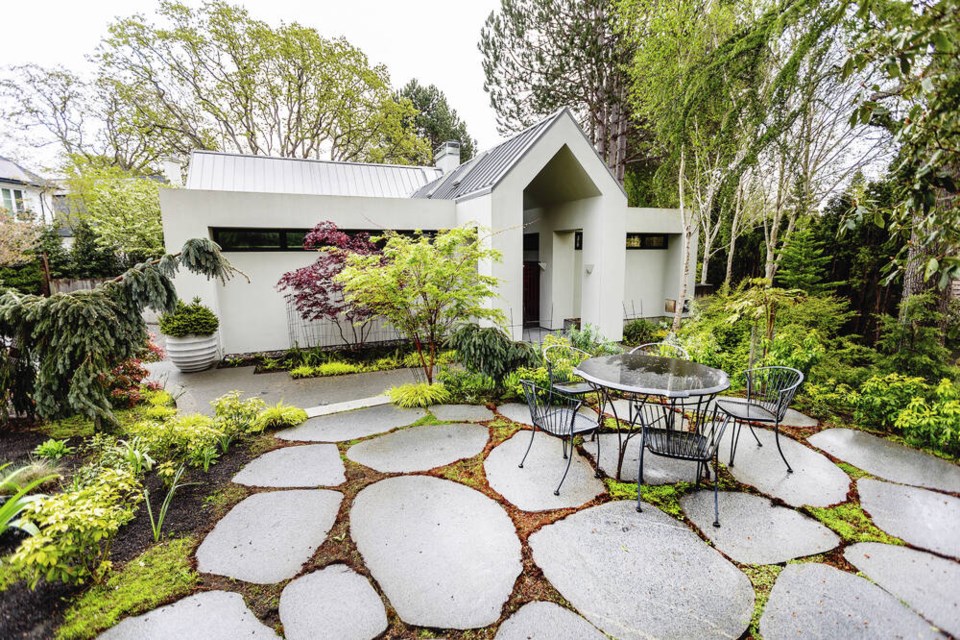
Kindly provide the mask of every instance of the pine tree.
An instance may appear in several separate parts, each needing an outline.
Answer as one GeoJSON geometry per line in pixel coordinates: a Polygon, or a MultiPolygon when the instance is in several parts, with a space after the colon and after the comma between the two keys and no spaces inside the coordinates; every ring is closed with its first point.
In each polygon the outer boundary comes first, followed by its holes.
{"type": "Polygon", "coordinates": [[[814,295],[830,292],[836,287],[836,283],[824,283],[831,260],[829,256],[825,254],[823,246],[808,227],[804,226],[793,232],[783,249],[780,265],[775,276],[776,283],[787,289],[800,289],[814,295]]]}

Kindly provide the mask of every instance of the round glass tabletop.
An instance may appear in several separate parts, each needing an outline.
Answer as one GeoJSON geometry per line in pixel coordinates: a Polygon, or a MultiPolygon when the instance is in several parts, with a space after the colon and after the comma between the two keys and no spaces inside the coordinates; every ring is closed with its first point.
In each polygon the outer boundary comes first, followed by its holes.
{"type": "Polygon", "coordinates": [[[730,385],[729,378],[724,371],[687,360],[629,353],[591,358],[582,363],[573,370],[581,378],[596,385],[630,393],[656,395],[671,398],[678,398],[714,394],[726,390],[730,385]]]}

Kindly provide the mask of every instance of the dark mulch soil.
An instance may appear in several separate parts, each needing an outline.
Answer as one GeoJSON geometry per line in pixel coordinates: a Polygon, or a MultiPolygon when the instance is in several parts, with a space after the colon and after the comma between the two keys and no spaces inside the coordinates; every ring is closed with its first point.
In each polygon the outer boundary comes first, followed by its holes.
{"type": "MultiPolygon", "coordinates": [[[[163,529],[163,536],[181,537],[193,534],[199,540],[211,530],[223,513],[205,499],[220,488],[229,484],[231,479],[246,462],[260,455],[261,451],[251,452],[248,447],[241,444],[234,447],[205,473],[191,469],[182,482],[200,482],[178,490],[167,514],[163,529]]],[[[0,594],[0,639],[42,639],[51,638],[60,624],[71,599],[82,591],[82,587],[73,587],[43,582],[32,592],[22,583],[13,585],[0,594]]],[[[141,504],[133,521],[122,529],[115,540],[111,552],[112,562],[117,566],[137,556],[154,543],[151,527],[145,506],[141,504]]],[[[33,448],[48,437],[28,429],[23,428],[0,433],[0,459],[24,462],[33,448]]],[[[152,473],[147,483],[156,516],[167,490],[152,473]]],[[[5,536],[0,539],[0,555],[8,553],[16,545],[14,540],[5,536]]],[[[78,460],[64,460],[68,469],[77,465],[78,460]]]]}

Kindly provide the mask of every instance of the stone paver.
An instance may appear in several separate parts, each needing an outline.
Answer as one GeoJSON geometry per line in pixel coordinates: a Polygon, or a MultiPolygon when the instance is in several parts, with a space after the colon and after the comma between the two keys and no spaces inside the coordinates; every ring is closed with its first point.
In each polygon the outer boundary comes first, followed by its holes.
{"type": "Polygon", "coordinates": [[[621,639],[660,637],[684,638],[739,637],[748,626],[753,609],[754,593],[747,577],[684,525],[651,505],[645,505],[644,513],[637,513],[633,501],[615,501],[583,510],[533,533],[529,540],[534,560],[546,577],[583,616],[607,634],[621,639]]]}
{"type": "Polygon", "coordinates": [[[293,577],[324,541],[335,520],[343,496],[339,492],[327,490],[289,490],[261,493],[250,496],[238,504],[218,523],[197,550],[198,570],[260,584],[271,584],[293,577]]]}
{"type": "Polygon", "coordinates": [[[585,620],[573,612],[554,603],[540,601],[527,603],[503,623],[498,630],[494,640],[605,640],[606,636],[585,620]]]}
{"type": "Polygon", "coordinates": [[[530,426],[533,426],[529,408],[527,404],[523,403],[507,403],[498,407],[497,411],[505,417],[514,422],[530,426]]]}
{"type": "Polygon", "coordinates": [[[960,564],[926,553],[904,547],[874,543],[858,543],[843,550],[845,558],[876,583],[945,631],[956,637],[960,637],[960,564]]]}
{"type": "Polygon", "coordinates": [[[336,446],[332,444],[319,444],[287,447],[269,452],[250,462],[233,478],[233,482],[247,486],[285,488],[329,486],[337,486],[345,481],[344,465],[336,446]]]}
{"type": "MultiPolygon", "coordinates": [[[[806,415],[794,409],[788,409],[781,423],[782,426],[807,429],[816,427],[820,424],[819,420],[806,415]]],[[[708,410],[712,412],[717,401],[713,399],[708,406],[708,410]]],[[[723,399],[736,401],[738,398],[730,396],[724,396],[723,399]]],[[[744,400],[742,397],[738,399],[744,400]]]]}
{"type": "Polygon", "coordinates": [[[174,603],[135,617],[125,619],[99,636],[100,640],[168,640],[174,638],[182,640],[234,640],[241,638],[260,640],[280,638],[273,630],[261,623],[246,606],[241,595],[223,591],[208,591],[187,597],[174,603]]]}
{"type": "Polygon", "coordinates": [[[479,492],[457,483],[425,476],[405,476],[382,480],[363,489],[355,498],[351,512],[350,532],[367,567],[402,620],[410,624],[429,627],[463,629],[482,627],[496,622],[522,568],[519,542],[512,522],[502,507],[479,492]]]}
{"type": "Polygon", "coordinates": [[[328,638],[340,640],[370,640],[385,631],[388,625],[384,604],[367,579],[343,564],[336,564],[296,579],[287,585],[282,592],[279,605],[279,613],[286,640],[310,640],[316,638],[328,638]]]}
{"type": "Polygon", "coordinates": [[[881,638],[931,638],[940,637],[927,622],[905,607],[894,597],[879,587],[860,577],[823,564],[802,563],[787,565],[780,574],[772,590],[760,622],[760,631],[765,640],[808,638],[868,639],[881,638]]]}
{"type": "MultiPolygon", "coordinates": [[[[653,485],[671,484],[683,481],[688,482],[696,481],[697,464],[692,462],[654,455],[648,451],[644,458],[644,484],[653,485]]],[[[598,435],[601,441],[600,450],[600,468],[608,477],[615,478],[618,458],[618,437],[614,432],[598,435]]],[[[639,455],[641,438],[639,434],[632,437],[627,443],[621,474],[621,482],[636,482],[638,475],[639,455]]],[[[588,456],[594,459],[596,451],[595,443],[587,441],[584,447],[588,456]]]]}
{"type": "MultiPolygon", "coordinates": [[[[522,469],[518,467],[530,440],[531,432],[523,430],[492,450],[484,463],[485,472],[490,486],[512,504],[525,511],[539,511],[580,506],[605,491],[603,483],[595,477],[595,470],[585,458],[575,451],[570,462],[570,469],[558,496],[553,495],[568,463],[562,456],[562,440],[538,432],[522,469]]],[[[596,445],[587,441],[586,446],[591,449],[596,445]]]]}
{"type": "Polygon", "coordinates": [[[767,498],[743,493],[719,492],[719,501],[721,528],[713,527],[714,517],[714,492],[705,490],[688,495],[681,499],[681,504],[688,517],[714,544],[718,549],[737,562],[753,564],[776,564],[792,559],[824,552],[837,546],[841,540],[834,533],[819,523],[791,509],[773,506],[767,498]]]}
{"type": "Polygon", "coordinates": [[[405,473],[428,470],[449,464],[458,460],[475,456],[483,451],[489,436],[488,428],[475,424],[448,424],[444,425],[425,425],[406,429],[358,443],[347,450],[347,457],[356,462],[385,473],[405,473]]]}
{"type": "Polygon", "coordinates": [[[484,422],[494,419],[494,413],[489,409],[484,406],[478,405],[473,405],[459,404],[457,405],[438,405],[430,407],[430,412],[439,420],[455,422],[484,422]]]}
{"type": "Polygon", "coordinates": [[[862,507],[871,517],[876,525],[888,533],[892,534],[915,546],[942,554],[960,558],[960,538],[957,534],[957,526],[960,521],[960,499],[924,489],[905,486],[864,478],[859,480],[857,484],[862,507]]]}
{"type": "Polygon", "coordinates": [[[859,430],[835,428],[823,431],[810,437],[808,442],[837,458],[856,466],[873,475],[895,482],[953,492],[960,492],[960,466],[924,453],[859,430]]]}
{"type": "Polygon", "coordinates": [[[275,435],[283,440],[302,441],[335,442],[346,441],[386,432],[399,427],[408,425],[427,415],[422,409],[405,409],[390,405],[385,405],[342,413],[333,414],[310,419],[296,427],[279,431],[275,435]]]}
{"type": "MultiPolygon", "coordinates": [[[[755,431],[763,446],[759,448],[745,425],[739,439],[734,466],[729,469],[737,480],[754,487],[764,493],[782,500],[792,506],[808,505],[822,507],[844,502],[849,489],[850,479],[845,473],[825,456],[781,433],[780,442],[784,452],[794,471],[789,473],[777,450],[773,431],[757,427],[755,431]]],[[[725,431],[719,452],[721,464],[729,461],[730,442],[733,430],[731,426],[725,431]]]]}

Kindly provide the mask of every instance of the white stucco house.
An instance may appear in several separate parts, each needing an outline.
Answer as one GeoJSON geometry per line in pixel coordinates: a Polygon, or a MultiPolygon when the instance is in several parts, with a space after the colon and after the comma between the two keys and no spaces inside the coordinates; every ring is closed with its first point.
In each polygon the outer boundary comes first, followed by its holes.
{"type": "Polygon", "coordinates": [[[457,143],[446,143],[436,154],[436,167],[375,165],[199,152],[192,153],[185,188],[161,190],[161,207],[166,248],[173,253],[190,237],[209,237],[219,243],[229,260],[252,279],[249,284],[240,279],[224,285],[189,274],[177,275],[176,285],[181,298],[201,297],[221,318],[221,342],[225,353],[241,353],[294,347],[286,299],[274,287],[284,272],[312,263],[316,255],[300,248],[304,234],[319,221],[330,220],[345,230],[434,230],[472,223],[492,230],[491,245],[502,253],[503,261],[479,266],[500,280],[499,296],[490,302],[504,310],[515,339],[521,339],[523,325],[558,330],[569,317],[597,326],[609,339],[620,339],[625,317],[657,317],[665,315],[665,301],[677,298],[682,270],[681,222],[677,210],[627,207],[627,197],[566,108],[460,166],[457,143]]]}
{"type": "Polygon", "coordinates": [[[0,208],[8,212],[18,215],[31,214],[37,223],[51,223],[54,218],[53,192],[57,189],[56,185],[32,172],[10,159],[0,156],[0,208]]]}

